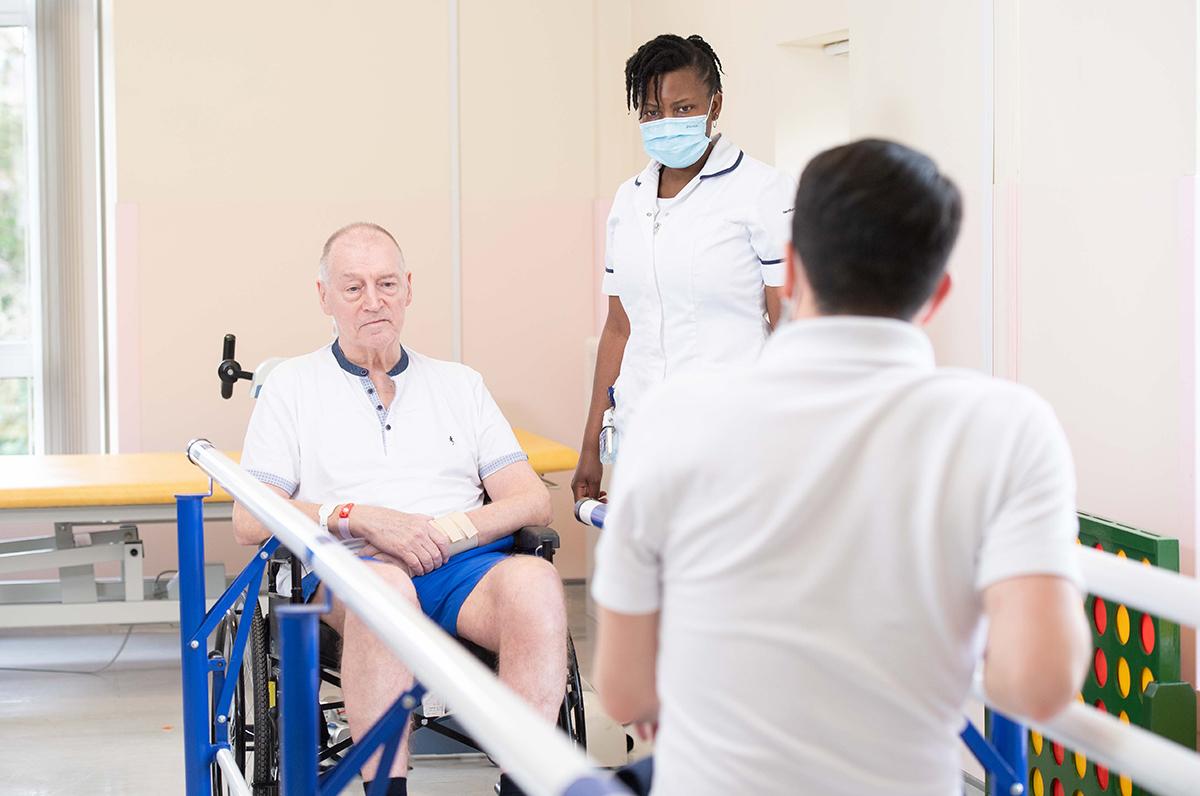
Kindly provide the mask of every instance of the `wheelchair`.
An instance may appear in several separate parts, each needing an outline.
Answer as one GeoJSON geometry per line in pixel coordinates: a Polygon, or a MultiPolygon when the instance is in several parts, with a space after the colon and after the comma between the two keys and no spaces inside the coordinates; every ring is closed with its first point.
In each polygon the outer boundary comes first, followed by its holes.
{"type": "MultiPolygon", "coordinates": [[[[236,678],[229,731],[231,751],[254,796],[276,796],[280,791],[280,711],[277,697],[280,670],[278,635],[270,619],[270,605],[302,602],[299,568],[293,555],[280,547],[267,567],[267,615],[263,613],[261,600],[255,599],[252,604],[240,601],[225,614],[215,632],[210,656],[229,660],[239,624],[249,620],[251,626],[240,672],[225,675],[236,678]],[[275,585],[277,572],[285,563],[290,565],[293,580],[290,594],[278,594],[275,585]]],[[[318,761],[322,771],[329,769],[346,755],[353,743],[347,726],[338,719],[345,706],[339,694],[341,639],[333,629],[321,623],[319,644],[321,695],[313,710],[320,714],[318,761]]],[[[574,645],[568,631],[566,690],[556,723],[581,749],[587,749],[583,690],[574,645]]],[[[524,527],[515,533],[513,555],[537,555],[551,562],[560,543],[558,532],[546,527],[524,527]]],[[[453,714],[427,716],[425,705],[419,705],[412,713],[411,730],[425,728],[445,738],[486,754],[453,720],[453,714]]],[[[497,655],[464,639],[458,641],[495,672],[497,665],[497,655]]],[[[213,796],[228,793],[219,767],[213,766],[213,796]]]]}

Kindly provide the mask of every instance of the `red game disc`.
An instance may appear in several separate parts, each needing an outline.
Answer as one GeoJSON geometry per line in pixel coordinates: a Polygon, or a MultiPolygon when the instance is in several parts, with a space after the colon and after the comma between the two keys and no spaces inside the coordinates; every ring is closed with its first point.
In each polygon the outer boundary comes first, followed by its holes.
{"type": "Polygon", "coordinates": [[[1096,764],[1095,769],[1097,782],[1101,790],[1107,790],[1109,782],[1109,771],[1104,767],[1096,764]]]}
{"type": "Polygon", "coordinates": [[[1093,605],[1093,615],[1095,627],[1098,633],[1102,635],[1106,632],[1107,626],[1107,607],[1105,601],[1099,597],[1095,597],[1093,605]]]}
{"type": "Polygon", "coordinates": [[[1094,672],[1097,682],[1100,687],[1105,687],[1107,682],[1108,672],[1107,660],[1104,651],[1097,648],[1094,659],[1094,672]]]}
{"type": "Polygon", "coordinates": [[[1155,631],[1153,619],[1148,615],[1143,614],[1141,621],[1140,632],[1143,651],[1148,654],[1152,653],[1155,645],[1155,631]]]}
{"type": "Polygon", "coordinates": [[[1058,765],[1062,765],[1064,761],[1065,755],[1064,747],[1058,743],[1052,743],[1052,749],[1053,757],[1058,765]]]}
{"type": "Polygon", "coordinates": [[[1052,782],[1052,796],[1065,796],[1065,790],[1061,781],[1055,778],[1052,782]]]}

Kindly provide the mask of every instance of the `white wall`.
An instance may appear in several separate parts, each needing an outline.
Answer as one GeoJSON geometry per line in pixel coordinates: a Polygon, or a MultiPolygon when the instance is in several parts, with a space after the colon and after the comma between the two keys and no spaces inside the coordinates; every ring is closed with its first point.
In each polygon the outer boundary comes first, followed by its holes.
{"type": "Polygon", "coordinates": [[[797,179],[811,158],[829,148],[846,142],[850,137],[850,57],[846,55],[829,55],[824,52],[819,41],[810,43],[779,45],[776,63],[776,84],[789,87],[789,101],[778,104],[776,110],[773,165],[797,179]]]}
{"type": "MultiPolygon", "coordinates": [[[[1024,2],[997,18],[997,63],[1007,79],[998,85],[996,211],[998,304],[996,316],[998,372],[1033,387],[1052,402],[1068,432],[1077,465],[1080,509],[1181,540],[1183,571],[1195,574],[1197,553],[1196,330],[1196,219],[1197,45],[1195,4],[1187,0],[1134,4],[1113,0],[1060,0],[1054,3],[1024,2]]],[[[1184,672],[1196,675],[1194,643],[1186,643],[1184,672]]]]}
{"type": "Polygon", "coordinates": [[[953,296],[930,328],[940,363],[991,371],[991,222],[992,117],[991,0],[927,0],[919,4],[895,3],[884,0],[854,0],[851,5],[851,137],[888,137],[930,153],[958,185],[964,196],[963,229],[949,265],[955,283],[953,296]]]}

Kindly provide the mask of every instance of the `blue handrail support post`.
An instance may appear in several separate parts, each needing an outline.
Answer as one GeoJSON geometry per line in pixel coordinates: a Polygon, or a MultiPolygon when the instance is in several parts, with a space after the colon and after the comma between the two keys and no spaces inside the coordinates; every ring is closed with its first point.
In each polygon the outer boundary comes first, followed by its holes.
{"type": "Polygon", "coordinates": [[[998,754],[1019,777],[1021,781],[1006,789],[996,776],[991,778],[992,783],[989,796],[1021,796],[1027,787],[1028,763],[1027,732],[1024,726],[993,710],[988,713],[989,719],[990,738],[998,754]]]}
{"type": "Polygon", "coordinates": [[[318,716],[313,706],[317,704],[319,695],[318,620],[325,606],[309,605],[287,605],[276,610],[281,641],[280,651],[281,681],[281,782],[283,796],[318,796],[318,716]]]}
{"type": "Polygon", "coordinates": [[[210,739],[211,729],[208,700],[208,670],[206,645],[193,638],[204,623],[206,601],[204,576],[203,500],[206,495],[177,495],[178,576],[179,590],[185,777],[188,796],[200,796],[212,792],[211,765],[214,749],[210,739]]]}

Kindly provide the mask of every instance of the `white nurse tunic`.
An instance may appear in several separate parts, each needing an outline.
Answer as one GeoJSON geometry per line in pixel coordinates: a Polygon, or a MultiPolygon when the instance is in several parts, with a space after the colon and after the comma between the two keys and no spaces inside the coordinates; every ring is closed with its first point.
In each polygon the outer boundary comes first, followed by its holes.
{"type": "Polygon", "coordinates": [[[658,199],[660,164],[655,161],[618,188],[607,223],[603,292],[619,297],[630,321],[630,335],[615,388],[617,429],[623,430],[646,391],[670,375],[685,371],[748,363],[756,360],[769,330],[765,315],[764,286],[782,286],[785,277],[784,254],[788,244],[796,184],[790,177],[746,154],[721,136],[700,173],[673,199],[658,199]]]}

